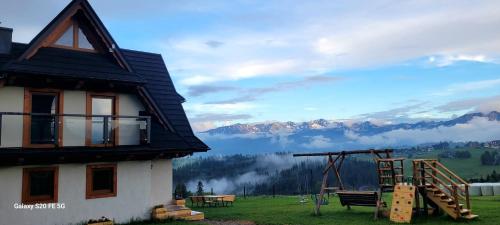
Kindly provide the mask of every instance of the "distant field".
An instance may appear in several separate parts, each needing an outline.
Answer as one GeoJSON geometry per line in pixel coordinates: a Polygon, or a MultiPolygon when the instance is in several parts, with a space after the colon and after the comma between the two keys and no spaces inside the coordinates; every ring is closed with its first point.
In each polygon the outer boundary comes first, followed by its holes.
{"type": "MultiPolygon", "coordinates": [[[[465,150],[471,152],[471,158],[465,159],[441,159],[441,163],[443,164],[454,172],[461,177],[466,179],[484,177],[489,174],[491,174],[495,169],[497,173],[500,173],[500,165],[494,166],[485,166],[481,165],[480,157],[483,152],[487,150],[491,152],[493,150],[489,149],[463,148],[453,149],[449,151],[463,151],[465,150]]],[[[438,159],[438,154],[444,151],[442,150],[433,150],[433,151],[420,154],[415,154],[409,159],[407,154],[397,155],[393,157],[400,157],[407,158],[404,163],[405,165],[405,174],[410,177],[412,173],[412,159],[438,159]]],[[[369,160],[374,160],[370,155],[364,155],[362,156],[357,156],[358,159],[369,160]]]]}
{"type": "MultiPolygon", "coordinates": [[[[461,148],[462,149],[455,149],[461,151],[466,150],[471,153],[471,158],[467,159],[441,159],[441,163],[450,169],[458,175],[466,179],[483,177],[487,175],[487,174],[491,174],[494,169],[497,173],[500,172],[500,165],[494,166],[485,166],[481,165],[480,157],[483,152],[488,149],[461,148]]],[[[437,159],[438,157],[437,155],[443,151],[437,150],[421,155],[415,155],[410,159],[423,158],[432,158],[437,159]]],[[[408,159],[407,166],[411,166],[411,160],[408,159]]],[[[410,169],[410,167],[407,168],[410,169]]]]}
{"type": "MultiPolygon", "coordinates": [[[[245,199],[238,199],[233,207],[211,208],[195,208],[195,210],[205,212],[206,218],[210,220],[239,220],[252,221],[258,224],[328,224],[333,225],[393,224],[386,218],[382,218],[376,221],[373,220],[373,208],[369,207],[353,207],[351,211],[340,205],[337,197],[330,197],[330,204],[322,207],[322,216],[313,216],[313,206],[311,201],[305,204],[300,204],[298,196],[281,196],[276,198],[268,197],[253,197],[245,199]]],[[[457,222],[445,216],[431,217],[419,217],[414,220],[412,224],[426,224],[430,225],[445,224],[466,224],[485,225],[500,224],[500,214],[498,211],[500,204],[500,196],[494,197],[477,197],[472,199],[472,208],[474,213],[480,215],[479,219],[469,222],[457,222]]],[[[384,200],[390,203],[390,198],[384,200]]]]}

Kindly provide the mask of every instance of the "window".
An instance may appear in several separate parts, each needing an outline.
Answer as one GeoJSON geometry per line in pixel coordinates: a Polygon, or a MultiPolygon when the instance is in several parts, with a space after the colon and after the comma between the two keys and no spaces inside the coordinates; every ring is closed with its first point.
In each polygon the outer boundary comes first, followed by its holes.
{"type": "Polygon", "coordinates": [[[77,49],[88,50],[94,51],[94,48],[83,31],[79,26],[78,22],[73,22],[59,38],[54,42],[54,46],[59,47],[73,48],[77,49]]]}
{"type": "Polygon", "coordinates": [[[62,35],[55,43],[57,45],[69,47],[73,47],[74,44],[73,39],[73,26],[71,25],[62,35]]]}
{"type": "Polygon", "coordinates": [[[58,194],[58,167],[44,167],[40,168],[23,168],[22,194],[22,203],[26,204],[41,203],[50,203],[57,202],[58,194]]]}
{"type": "Polygon", "coordinates": [[[31,97],[31,101],[32,113],[37,114],[48,114],[46,115],[33,115],[31,118],[31,125],[30,144],[55,144],[56,135],[55,116],[57,108],[57,94],[33,93],[31,97]]]}
{"type": "Polygon", "coordinates": [[[92,50],[94,49],[90,42],[88,41],[87,37],[80,28],[78,34],[78,46],[79,48],[92,50]]]}
{"type": "Polygon", "coordinates": [[[30,147],[51,148],[57,145],[62,146],[62,123],[57,116],[57,114],[63,114],[60,110],[63,103],[63,96],[62,92],[58,90],[40,89],[26,89],[24,104],[24,112],[28,114],[24,118],[24,122],[23,147],[30,147]]]}
{"type": "Polygon", "coordinates": [[[97,198],[114,197],[117,195],[117,168],[116,164],[104,164],[100,165],[88,165],[86,173],[86,198],[89,199],[97,198]]]}
{"type": "Polygon", "coordinates": [[[118,97],[111,93],[106,94],[98,93],[100,94],[88,93],[87,96],[87,115],[89,115],[87,122],[87,146],[104,147],[111,147],[118,143],[118,133],[117,120],[114,116],[118,115],[118,97]]]}

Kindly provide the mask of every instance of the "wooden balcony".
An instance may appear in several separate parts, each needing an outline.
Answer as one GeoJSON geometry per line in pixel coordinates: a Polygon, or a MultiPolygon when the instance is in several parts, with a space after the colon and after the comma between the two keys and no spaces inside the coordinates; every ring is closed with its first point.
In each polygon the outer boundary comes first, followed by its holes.
{"type": "Polygon", "coordinates": [[[151,130],[151,118],[148,116],[125,116],[103,115],[67,114],[24,113],[11,112],[0,112],[0,149],[39,149],[83,147],[94,148],[109,148],[129,146],[142,146],[150,144],[151,130]]]}

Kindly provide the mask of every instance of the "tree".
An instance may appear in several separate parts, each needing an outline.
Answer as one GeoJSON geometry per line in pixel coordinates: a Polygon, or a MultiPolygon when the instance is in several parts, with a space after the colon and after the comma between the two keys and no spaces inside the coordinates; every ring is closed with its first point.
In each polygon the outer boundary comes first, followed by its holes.
{"type": "Polygon", "coordinates": [[[197,187],[197,192],[196,192],[198,196],[200,196],[204,195],[204,189],[203,189],[204,187],[202,182],[200,181],[199,180],[197,187]]]}
{"type": "Polygon", "coordinates": [[[184,183],[180,183],[176,185],[174,193],[175,193],[175,198],[178,199],[182,199],[187,198],[189,194],[187,190],[186,185],[184,183]]]}
{"type": "Polygon", "coordinates": [[[482,165],[494,165],[495,161],[495,159],[494,155],[489,152],[490,151],[485,151],[481,156],[481,161],[482,165]]]}

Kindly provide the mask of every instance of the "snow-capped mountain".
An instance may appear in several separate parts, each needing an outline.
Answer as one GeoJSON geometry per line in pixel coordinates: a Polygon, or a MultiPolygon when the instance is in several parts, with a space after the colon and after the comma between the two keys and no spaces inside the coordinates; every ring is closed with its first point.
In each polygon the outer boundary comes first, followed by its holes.
{"type": "Polygon", "coordinates": [[[353,123],[347,123],[322,119],[299,123],[291,122],[278,122],[247,124],[236,124],[212,129],[199,134],[212,148],[214,153],[253,153],[283,151],[293,151],[307,149],[322,149],[333,148],[337,149],[360,148],[396,147],[424,143],[429,143],[443,141],[484,141],[500,139],[500,112],[493,111],[489,113],[470,113],[453,119],[440,121],[423,121],[415,123],[377,124],[368,121],[353,123]]]}

